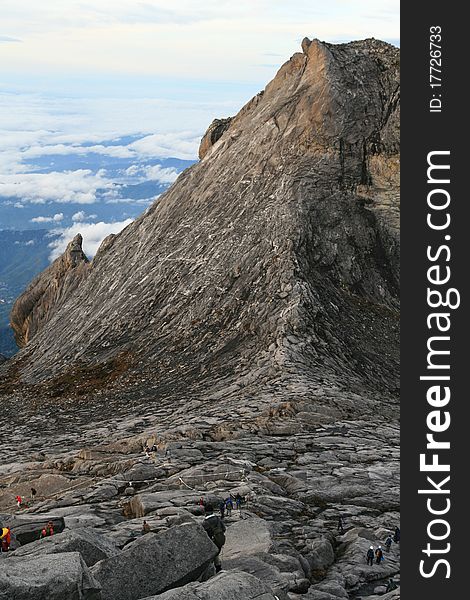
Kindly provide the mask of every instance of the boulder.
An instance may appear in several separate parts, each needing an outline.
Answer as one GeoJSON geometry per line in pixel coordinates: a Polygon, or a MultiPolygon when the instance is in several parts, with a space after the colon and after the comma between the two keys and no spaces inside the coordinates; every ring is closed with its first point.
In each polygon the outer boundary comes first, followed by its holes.
{"type": "Polygon", "coordinates": [[[309,554],[305,557],[309,563],[312,570],[325,570],[335,561],[335,557],[333,548],[329,540],[324,538],[315,540],[310,543],[309,554]]]}
{"type": "Polygon", "coordinates": [[[223,552],[224,559],[232,559],[241,556],[246,556],[265,552],[269,552],[273,542],[269,525],[265,520],[255,517],[239,521],[229,527],[226,538],[227,540],[223,552]]]}
{"type": "Polygon", "coordinates": [[[177,589],[171,590],[161,595],[147,598],[144,600],[256,600],[275,600],[276,597],[271,589],[267,585],[251,575],[243,572],[231,571],[233,572],[223,572],[206,582],[198,584],[193,583],[177,589]]]}
{"type": "Polygon", "coordinates": [[[241,557],[227,560],[224,559],[225,553],[222,553],[222,567],[230,571],[236,570],[249,573],[270,586],[276,596],[281,599],[286,597],[287,592],[291,591],[292,585],[292,581],[290,575],[285,573],[281,573],[277,567],[264,561],[262,554],[258,557],[252,556],[241,557]]]}
{"type": "Polygon", "coordinates": [[[170,529],[160,534],[149,533],[128,544],[119,555],[98,562],[91,570],[94,576],[102,586],[102,600],[133,600],[150,595],[160,594],[171,588],[178,587],[195,580],[205,571],[219,551],[208,537],[202,526],[196,523],[187,523],[170,529]]]}
{"type": "Polygon", "coordinates": [[[202,139],[199,149],[199,158],[203,159],[210,149],[222,136],[227,130],[230,126],[232,118],[228,118],[220,119],[214,119],[207,130],[202,139]]]}
{"type": "Polygon", "coordinates": [[[19,600],[101,600],[100,585],[92,575],[78,552],[72,552],[45,556],[31,556],[17,557],[13,554],[4,559],[0,560],[0,598],[19,600]]]}
{"type": "Polygon", "coordinates": [[[17,549],[14,556],[23,556],[53,554],[71,552],[79,552],[87,566],[91,566],[101,560],[117,555],[120,551],[115,544],[104,535],[91,528],[80,528],[65,531],[56,535],[33,542],[17,549]]]}

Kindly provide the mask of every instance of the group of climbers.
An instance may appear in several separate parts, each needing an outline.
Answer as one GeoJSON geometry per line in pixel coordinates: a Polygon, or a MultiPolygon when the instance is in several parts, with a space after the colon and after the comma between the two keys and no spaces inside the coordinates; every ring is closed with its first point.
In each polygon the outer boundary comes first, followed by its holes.
{"type": "MultiPolygon", "coordinates": [[[[371,566],[374,564],[374,558],[376,564],[380,564],[384,560],[384,556],[382,548],[380,545],[374,550],[374,547],[371,545],[367,551],[366,556],[367,564],[371,566]]],[[[399,545],[400,539],[400,528],[396,527],[393,537],[391,533],[387,536],[385,543],[385,548],[388,553],[391,549],[392,541],[399,545]]]]}
{"type": "MultiPolygon", "coordinates": [[[[9,526],[4,527],[0,525],[0,552],[9,552],[12,539],[12,532],[9,526]]],[[[42,529],[39,538],[40,539],[54,535],[54,526],[52,521],[48,521],[46,525],[42,529]]]]}
{"type": "Polygon", "coordinates": [[[41,530],[40,539],[54,535],[54,529],[53,522],[49,520],[45,527],[41,530]]]}
{"type": "Polygon", "coordinates": [[[374,557],[375,559],[376,564],[380,564],[384,558],[382,548],[381,546],[378,546],[374,552],[374,547],[371,545],[368,550],[366,556],[367,564],[371,566],[373,566],[374,562],[374,557]]]}
{"type": "Polygon", "coordinates": [[[150,458],[151,457],[151,453],[155,453],[158,452],[158,449],[156,445],[154,444],[150,446],[147,444],[145,444],[143,449],[145,454],[147,458],[150,458]]]}
{"type": "Polygon", "coordinates": [[[228,517],[231,517],[232,510],[234,509],[234,503],[237,510],[241,511],[242,504],[248,500],[242,497],[238,492],[234,497],[231,493],[225,500],[220,502],[219,506],[219,510],[221,518],[224,519],[226,511],[228,517]]]}
{"type": "Polygon", "coordinates": [[[31,487],[31,496],[29,502],[19,494],[15,496],[15,501],[17,505],[18,508],[27,508],[34,502],[37,492],[37,490],[33,487],[31,487]]]}

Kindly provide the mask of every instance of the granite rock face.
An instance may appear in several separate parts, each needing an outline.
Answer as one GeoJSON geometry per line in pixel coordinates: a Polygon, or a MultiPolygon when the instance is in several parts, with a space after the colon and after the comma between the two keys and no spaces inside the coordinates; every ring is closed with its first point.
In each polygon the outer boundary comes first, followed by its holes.
{"type": "Polygon", "coordinates": [[[78,529],[68,530],[50,537],[44,538],[24,545],[17,549],[15,553],[16,557],[21,556],[53,554],[72,552],[79,552],[88,567],[92,566],[99,561],[118,554],[118,550],[116,546],[101,533],[91,528],[76,528],[78,529]]]}
{"type": "Polygon", "coordinates": [[[82,250],[82,236],[78,233],[67,247],[63,255],[54,261],[45,271],[35,278],[22,295],[18,298],[13,306],[10,319],[17,344],[20,348],[24,347],[34,336],[37,332],[43,328],[55,312],[59,309],[75,290],[88,273],[89,265],[88,259],[82,250]]]}
{"type": "Polygon", "coordinates": [[[91,570],[95,578],[101,583],[103,600],[131,600],[153,594],[158,594],[172,588],[180,586],[195,580],[205,571],[217,553],[217,548],[211,541],[201,526],[194,523],[187,523],[158,535],[151,533],[140,538],[128,545],[121,554],[98,562],[91,570]]]}
{"type": "Polygon", "coordinates": [[[48,556],[17,558],[13,555],[6,558],[0,559],[0,575],[2,582],[0,593],[0,598],[13,598],[17,600],[76,600],[101,600],[100,586],[96,580],[92,577],[78,551],[48,556]]]}
{"type": "MultiPolygon", "coordinates": [[[[399,523],[398,325],[399,321],[399,92],[398,49],[373,39],[334,46],[306,39],[269,85],[229,121],[211,126],[201,145],[201,161],[183,173],[150,210],[121,233],[105,241],[78,286],[49,312],[20,354],[0,367],[0,404],[4,415],[0,497],[2,511],[37,521],[49,514],[62,519],[67,532],[85,526],[105,535],[119,553],[96,563],[90,570],[102,588],[102,597],[122,597],[128,565],[148,587],[136,589],[133,598],[250,598],[251,588],[265,600],[336,600],[383,595],[391,578],[399,586],[400,545],[394,543],[380,565],[367,566],[366,548],[381,545],[399,523]],[[245,498],[242,508],[225,515],[227,541],[221,553],[223,572],[214,578],[212,542],[201,535],[202,501],[218,505],[231,494],[245,498]],[[39,495],[28,508],[15,508],[13,497],[34,485],[39,495]],[[169,566],[161,579],[156,563],[169,566]],[[144,518],[151,532],[143,534],[144,518]]],[[[397,589],[381,597],[400,598],[397,589]]]]}
{"type": "Polygon", "coordinates": [[[157,596],[150,597],[144,600],[257,600],[275,600],[275,596],[266,584],[254,577],[246,573],[234,571],[223,573],[205,583],[187,585],[181,588],[176,589],[157,596]]]}
{"type": "MultiPolygon", "coordinates": [[[[51,396],[95,396],[111,386],[113,395],[168,398],[183,404],[185,396],[239,396],[297,395],[297,391],[314,391],[324,384],[363,391],[364,403],[346,403],[336,408],[345,416],[370,413],[375,402],[391,415],[397,403],[399,246],[398,241],[399,108],[398,49],[375,39],[335,46],[314,40],[282,66],[275,78],[233,118],[200,162],[184,172],[151,209],[108,243],[88,267],[84,260],[71,271],[83,270],[87,277],[72,276],[74,293],[67,293],[69,278],[54,279],[54,303],[45,297],[29,327],[28,293],[18,302],[13,319],[20,341],[30,341],[18,357],[1,368],[9,389],[33,390],[35,385],[51,396]]],[[[41,286],[45,273],[31,289],[41,286]]]]}

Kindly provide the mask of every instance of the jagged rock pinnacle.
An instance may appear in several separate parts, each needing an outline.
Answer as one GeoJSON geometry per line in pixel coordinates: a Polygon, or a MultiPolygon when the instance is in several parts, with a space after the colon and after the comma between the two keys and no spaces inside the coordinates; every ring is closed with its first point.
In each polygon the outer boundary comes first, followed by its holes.
{"type": "Polygon", "coordinates": [[[83,238],[81,234],[77,234],[69,243],[64,253],[49,266],[45,271],[35,278],[25,291],[16,301],[12,309],[10,320],[15,336],[16,341],[19,347],[24,347],[35,334],[50,318],[55,311],[64,303],[67,298],[78,286],[88,272],[89,261],[82,249],[83,238]]]}

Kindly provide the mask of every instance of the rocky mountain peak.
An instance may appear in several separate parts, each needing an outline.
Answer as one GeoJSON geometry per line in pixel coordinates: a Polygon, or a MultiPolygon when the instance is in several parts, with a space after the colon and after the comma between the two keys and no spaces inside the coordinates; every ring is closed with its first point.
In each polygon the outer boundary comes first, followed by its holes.
{"type": "Polygon", "coordinates": [[[273,80],[232,118],[213,121],[201,144],[201,161],[183,173],[151,209],[118,235],[105,242],[90,267],[76,250],[78,267],[69,268],[80,239],[75,240],[62,258],[41,275],[18,301],[11,319],[21,345],[30,341],[19,358],[18,381],[34,385],[47,382],[50,389],[69,372],[96,370],[107,373],[101,384],[122,381],[122,391],[173,397],[192,391],[216,397],[220,393],[266,398],[273,393],[294,395],[329,385],[361,390],[368,399],[361,406],[342,404],[348,414],[365,411],[378,395],[390,411],[398,384],[398,344],[399,76],[398,49],[373,39],[336,45],[304,40],[302,53],[296,53],[280,69],[273,80]]]}
{"type": "Polygon", "coordinates": [[[10,318],[16,341],[20,348],[24,347],[45,324],[62,304],[67,296],[72,293],[88,273],[89,261],[82,249],[83,238],[81,234],[77,234],[69,243],[64,253],[51,264],[47,269],[34,279],[25,291],[17,300],[13,306],[10,318]]]}

